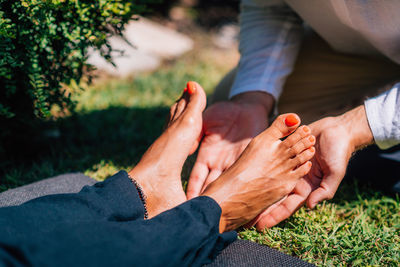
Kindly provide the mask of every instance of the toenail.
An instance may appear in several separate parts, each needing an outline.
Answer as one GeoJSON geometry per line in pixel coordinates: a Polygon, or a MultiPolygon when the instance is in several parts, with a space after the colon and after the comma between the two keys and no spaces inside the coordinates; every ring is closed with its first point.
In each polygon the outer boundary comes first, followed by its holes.
{"type": "Polygon", "coordinates": [[[309,139],[310,142],[314,142],[315,141],[315,137],[314,136],[310,136],[309,139]]]}
{"type": "Polygon", "coordinates": [[[196,89],[196,85],[195,82],[191,81],[190,80],[187,84],[187,88],[188,92],[190,95],[195,93],[196,89]]]}
{"type": "Polygon", "coordinates": [[[183,90],[184,93],[188,91],[187,87],[186,86],[183,90]]]}
{"type": "Polygon", "coordinates": [[[308,133],[309,131],[310,133],[310,129],[306,126],[303,127],[304,132],[308,133]]]}
{"type": "Polygon", "coordinates": [[[313,154],[315,152],[315,148],[313,147],[309,148],[309,149],[313,154]]]}
{"type": "Polygon", "coordinates": [[[285,118],[285,122],[286,126],[291,127],[297,124],[299,121],[295,115],[291,114],[289,115],[285,118]]]}

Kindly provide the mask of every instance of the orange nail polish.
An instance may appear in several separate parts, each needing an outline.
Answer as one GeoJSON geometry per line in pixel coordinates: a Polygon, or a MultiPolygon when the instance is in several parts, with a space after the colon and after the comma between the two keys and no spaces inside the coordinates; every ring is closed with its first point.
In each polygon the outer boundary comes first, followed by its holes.
{"type": "Polygon", "coordinates": [[[303,128],[304,132],[306,132],[306,133],[310,132],[310,131],[309,127],[305,126],[303,128]]]}
{"type": "Polygon", "coordinates": [[[314,136],[310,136],[309,139],[310,142],[314,142],[315,141],[315,137],[314,136]]]}
{"type": "Polygon", "coordinates": [[[315,148],[313,147],[309,148],[309,149],[313,154],[315,152],[315,148]]]}
{"type": "Polygon", "coordinates": [[[285,122],[286,126],[291,127],[297,124],[299,121],[295,115],[289,114],[291,115],[289,115],[285,118],[285,122]]]}
{"type": "Polygon", "coordinates": [[[189,94],[194,94],[196,90],[196,86],[194,82],[190,81],[187,83],[187,89],[189,94]]]}

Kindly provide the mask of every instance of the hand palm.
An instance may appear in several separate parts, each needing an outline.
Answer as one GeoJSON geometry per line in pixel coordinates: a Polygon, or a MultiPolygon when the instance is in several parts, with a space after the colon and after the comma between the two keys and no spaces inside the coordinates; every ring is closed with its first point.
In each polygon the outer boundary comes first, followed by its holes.
{"type": "Polygon", "coordinates": [[[266,128],[267,124],[266,114],[263,114],[258,107],[240,104],[233,102],[221,102],[213,105],[205,111],[203,118],[203,123],[204,137],[201,144],[197,159],[190,178],[188,188],[188,198],[196,197],[206,186],[217,178],[223,171],[231,166],[241,154],[253,137],[257,135],[266,128]],[[260,119],[260,115],[265,117],[260,119]]]}

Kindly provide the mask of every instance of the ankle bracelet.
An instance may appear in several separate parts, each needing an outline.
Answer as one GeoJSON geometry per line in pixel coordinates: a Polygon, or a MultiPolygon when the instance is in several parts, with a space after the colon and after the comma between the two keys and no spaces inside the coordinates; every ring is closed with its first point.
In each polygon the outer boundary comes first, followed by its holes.
{"type": "Polygon", "coordinates": [[[128,176],[132,182],[135,186],[138,192],[139,197],[143,205],[144,209],[144,219],[148,219],[148,213],[146,201],[147,197],[144,193],[141,186],[139,185],[135,179],[133,179],[128,173],[128,176]]]}

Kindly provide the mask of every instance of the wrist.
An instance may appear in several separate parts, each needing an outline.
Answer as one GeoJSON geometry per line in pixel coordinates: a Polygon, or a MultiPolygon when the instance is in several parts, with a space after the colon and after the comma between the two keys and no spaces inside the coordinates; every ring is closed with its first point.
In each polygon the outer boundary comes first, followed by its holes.
{"type": "Polygon", "coordinates": [[[374,140],[373,135],[368,122],[366,114],[364,105],[355,108],[349,111],[338,117],[341,124],[345,126],[348,132],[355,150],[359,149],[368,145],[372,144],[374,140]]]}
{"type": "Polygon", "coordinates": [[[253,91],[251,92],[247,92],[239,94],[233,97],[231,100],[232,101],[239,104],[249,105],[253,106],[258,107],[264,111],[267,116],[272,112],[274,107],[275,101],[274,97],[270,94],[265,92],[257,91],[253,91]]]}

